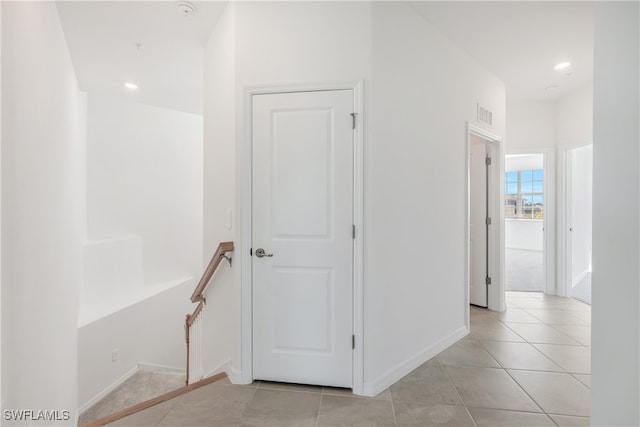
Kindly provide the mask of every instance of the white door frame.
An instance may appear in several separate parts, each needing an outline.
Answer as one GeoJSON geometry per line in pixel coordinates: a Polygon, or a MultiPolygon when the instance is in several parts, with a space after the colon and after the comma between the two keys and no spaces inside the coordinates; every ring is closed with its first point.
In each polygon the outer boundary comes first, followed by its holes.
{"type": "Polygon", "coordinates": [[[364,213],[364,158],[363,81],[337,83],[275,86],[246,86],[244,92],[244,103],[243,138],[237,145],[236,157],[237,175],[236,179],[237,203],[236,209],[237,215],[236,245],[234,261],[238,260],[240,265],[235,274],[234,280],[240,284],[236,296],[239,303],[239,344],[236,349],[238,366],[232,366],[233,379],[239,383],[247,384],[253,381],[252,360],[253,356],[252,339],[252,266],[250,252],[252,240],[252,100],[254,95],[265,94],[337,90],[352,90],[354,110],[356,114],[356,127],[354,133],[354,172],[353,219],[356,230],[354,242],[353,265],[353,332],[355,336],[355,347],[353,353],[353,394],[362,394],[364,381],[363,323],[364,283],[363,279],[364,265],[363,251],[364,213]]]}
{"type": "Polygon", "coordinates": [[[504,155],[519,155],[524,154],[539,155],[543,155],[544,182],[543,184],[544,200],[543,237],[543,269],[545,281],[545,294],[552,295],[558,295],[558,290],[556,284],[556,264],[555,259],[556,248],[552,236],[555,236],[556,220],[555,211],[555,159],[553,150],[536,148],[532,149],[520,148],[515,149],[511,149],[504,155]]]}
{"type": "MultiPolygon", "coordinates": [[[[470,301],[470,245],[469,241],[470,235],[470,179],[471,175],[469,158],[470,152],[471,136],[475,135],[487,141],[492,160],[492,164],[489,170],[489,185],[487,189],[489,196],[489,204],[488,208],[492,223],[489,230],[489,248],[488,259],[490,276],[492,281],[488,288],[488,309],[501,312],[505,309],[504,296],[504,213],[502,207],[503,203],[504,149],[501,137],[471,123],[467,122],[467,130],[465,160],[466,164],[465,196],[465,252],[466,256],[465,269],[465,306],[469,307],[470,301]]],[[[470,326],[469,311],[468,307],[466,313],[467,326],[470,326]]]]}

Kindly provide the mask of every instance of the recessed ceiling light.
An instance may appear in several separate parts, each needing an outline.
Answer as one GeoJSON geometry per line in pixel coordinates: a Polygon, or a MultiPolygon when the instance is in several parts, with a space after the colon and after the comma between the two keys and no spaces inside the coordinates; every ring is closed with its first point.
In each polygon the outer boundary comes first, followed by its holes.
{"type": "Polygon", "coordinates": [[[560,70],[568,68],[571,64],[570,62],[561,62],[563,63],[559,63],[556,65],[554,67],[555,70],[560,70]]]}
{"type": "Polygon", "coordinates": [[[125,87],[131,90],[133,90],[138,89],[138,85],[134,83],[132,83],[128,82],[124,84],[125,87]]]}

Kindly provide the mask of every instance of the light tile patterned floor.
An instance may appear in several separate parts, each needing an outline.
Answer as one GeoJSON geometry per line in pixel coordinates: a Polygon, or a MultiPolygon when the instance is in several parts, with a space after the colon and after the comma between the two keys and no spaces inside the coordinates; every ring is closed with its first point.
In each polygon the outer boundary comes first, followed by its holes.
{"type": "Polygon", "coordinates": [[[248,386],[233,385],[226,381],[215,383],[163,404],[118,421],[111,426],[395,426],[589,426],[590,405],[590,306],[571,299],[547,296],[540,293],[507,292],[508,311],[500,314],[471,306],[471,334],[450,348],[425,363],[375,398],[358,397],[343,389],[258,382],[248,386]]]}

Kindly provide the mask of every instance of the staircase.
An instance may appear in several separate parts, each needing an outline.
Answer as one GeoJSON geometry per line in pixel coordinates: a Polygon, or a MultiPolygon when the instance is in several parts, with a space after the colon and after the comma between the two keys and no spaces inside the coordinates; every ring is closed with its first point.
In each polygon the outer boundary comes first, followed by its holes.
{"type": "Polygon", "coordinates": [[[181,374],[162,372],[139,371],[81,415],[78,424],[84,427],[93,427],[102,426],[161,403],[216,381],[226,378],[226,374],[222,373],[203,379],[204,373],[202,361],[202,324],[206,303],[204,293],[213,276],[224,258],[232,266],[232,258],[226,254],[234,250],[234,243],[230,241],[220,243],[190,299],[193,303],[197,303],[195,310],[190,314],[186,315],[185,323],[186,359],[186,374],[181,374]]]}

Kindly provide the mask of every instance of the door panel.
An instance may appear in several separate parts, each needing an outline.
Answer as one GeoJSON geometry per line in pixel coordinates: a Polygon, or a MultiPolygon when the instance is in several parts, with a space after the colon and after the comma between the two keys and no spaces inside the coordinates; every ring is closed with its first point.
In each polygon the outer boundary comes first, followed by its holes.
{"type": "Polygon", "coordinates": [[[567,295],[587,303],[591,305],[592,218],[592,144],[567,150],[567,164],[568,168],[567,197],[568,230],[567,239],[567,278],[568,290],[567,295]]]}
{"type": "Polygon", "coordinates": [[[470,264],[470,304],[487,307],[487,287],[486,283],[487,271],[487,227],[486,223],[487,211],[487,167],[485,161],[487,154],[487,145],[482,139],[471,137],[470,142],[470,264]]]}
{"type": "Polygon", "coordinates": [[[268,256],[252,258],[253,278],[253,370],[255,379],[348,387],[352,386],[352,287],[353,242],[352,238],[353,210],[353,130],[350,122],[353,109],[353,92],[348,90],[257,95],[253,97],[253,124],[252,147],[253,171],[252,251],[262,248],[268,256]]]}

